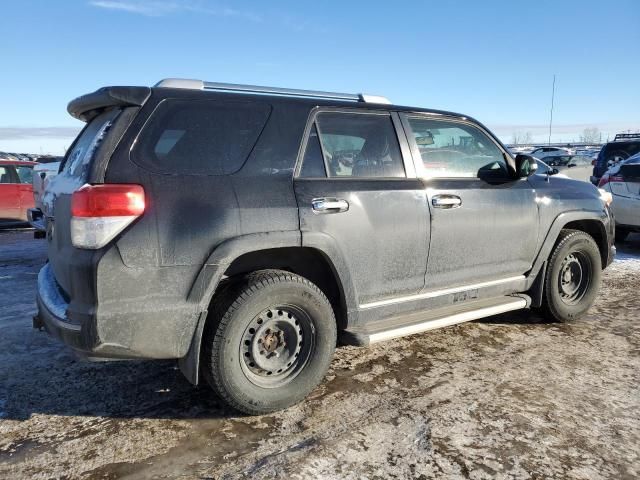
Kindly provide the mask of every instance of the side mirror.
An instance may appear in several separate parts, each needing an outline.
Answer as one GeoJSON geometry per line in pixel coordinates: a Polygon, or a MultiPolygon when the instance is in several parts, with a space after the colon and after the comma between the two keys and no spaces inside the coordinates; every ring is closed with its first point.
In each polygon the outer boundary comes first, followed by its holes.
{"type": "Polygon", "coordinates": [[[559,174],[559,170],[557,168],[553,168],[551,172],[554,175],[559,174]]]}
{"type": "Polygon", "coordinates": [[[517,175],[521,178],[527,177],[535,173],[538,167],[536,158],[530,155],[522,154],[518,154],[515,159],[516,165],[516,169],[517,175]]]}

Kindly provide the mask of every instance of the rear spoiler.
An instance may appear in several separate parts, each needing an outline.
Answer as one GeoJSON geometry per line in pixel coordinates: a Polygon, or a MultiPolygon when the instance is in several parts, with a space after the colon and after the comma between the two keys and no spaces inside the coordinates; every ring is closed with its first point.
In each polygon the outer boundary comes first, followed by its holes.
{"type": "Polygon", "coordinates": [[[88,122],[108,107],[142,106],[150,96],[152,90],[148,87],[111,86],[101,88],[92,93],[81,96],[71,101],[67,106],[67,110],[71,116],[85,122],[88,122]]]}

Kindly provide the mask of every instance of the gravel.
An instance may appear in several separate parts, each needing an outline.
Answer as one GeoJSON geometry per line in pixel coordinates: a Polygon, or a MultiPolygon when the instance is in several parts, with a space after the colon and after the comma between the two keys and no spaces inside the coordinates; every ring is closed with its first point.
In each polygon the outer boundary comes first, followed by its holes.
{"type": "Polygon", "coordinates": [[[34,240],[29,231],[5,230],[0,232],[0,478],[270,478],[287,475],[291,478],[524,478],[638,478],[640,474],[640,343],[638,282],[640,271],[640,234],[619,248],[618,260],[605,272],[601,294],[588,316],[572,324],[547,324],[530,311],[511,313],[364,348],[345,347],[338,349],[327,379],[302,403],[283,412],[259,417],[242,416],[221,406],[205,386],[193,388],[171,362],[145,362],[81,363],[62,345],[31,327],[37,272],[46,260],[44,240],[34,240]]]}

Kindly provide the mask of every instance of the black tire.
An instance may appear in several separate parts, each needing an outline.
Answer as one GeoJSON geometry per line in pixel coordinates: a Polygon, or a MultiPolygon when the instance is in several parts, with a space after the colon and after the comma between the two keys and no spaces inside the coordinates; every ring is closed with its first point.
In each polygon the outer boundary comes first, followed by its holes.
{"type": "Polygon", "coordinates": [[[307,279],[289,272],[277,270],[265,270],[252,273],[229,285],[216,299],[205,329],[203,341],[203,374],[209,384],[223,401],[239,411],[253,415],[268,413],[286,408],[304,399],[323,379],[330,364],[336,344],[337,331],[334,313],[329,301],[321,290],[307,279]]]}
{"type": "Polygon", "coordinates": [[[542,311],[549,320],[563,322],[575,320],[585,314],[594,302],[598,292],[601,279],[602,269],[601,257],[597,244],[590,235],[582,231],[566,229],[562,231],[549,259],[545,276],[542,311]]]}
{"type": "Polygon", "coordinates": [[[615,238],[616,242],[624,242],[630,233],[630,231],[622,228],[617,227],[615,231],[615,238]]]}

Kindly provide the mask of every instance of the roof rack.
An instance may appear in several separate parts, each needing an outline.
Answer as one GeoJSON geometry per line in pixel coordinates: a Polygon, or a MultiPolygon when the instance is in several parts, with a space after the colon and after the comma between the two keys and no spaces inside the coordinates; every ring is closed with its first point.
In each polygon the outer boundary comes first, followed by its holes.
{"type": "Polygon", "coordinates": [[[382,104],[392,104],[386,97],[374,95],[341,93],[309,90],[295,89],[250,85],[211,82],[199,80],[172,78],[162,79],[154,87],[169,88],[177,88],[220,91],[264,94],[325,99],[329,99],[382,104]]]}
{"type": "Polygon", "coordinates": [[[631,139],[640,139],[640,133],[622,133],[620,134],[616,134],[614,140],[615,141],[631,139]]]}

